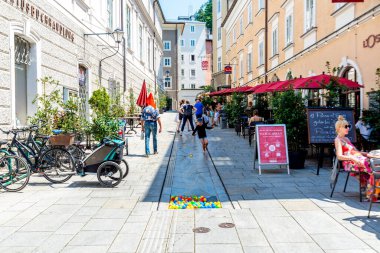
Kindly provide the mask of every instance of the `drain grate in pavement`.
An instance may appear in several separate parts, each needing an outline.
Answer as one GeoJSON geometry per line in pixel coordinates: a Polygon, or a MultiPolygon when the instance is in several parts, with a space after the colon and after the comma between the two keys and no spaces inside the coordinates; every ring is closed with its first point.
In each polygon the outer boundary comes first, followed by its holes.
{"type": "Polygon", "coordinates": [[[194,228],[193,231],[195,233],[206,233],[210,232],[210,229],[205,227],[196,227],[198,228],[194,228]]]}
{"type": "Polygon", "coordinates": [[[235,227],[235,224],[231,223],[222,223],[218,225],[219,227],[224,228],[231,228],[235,227]]]}

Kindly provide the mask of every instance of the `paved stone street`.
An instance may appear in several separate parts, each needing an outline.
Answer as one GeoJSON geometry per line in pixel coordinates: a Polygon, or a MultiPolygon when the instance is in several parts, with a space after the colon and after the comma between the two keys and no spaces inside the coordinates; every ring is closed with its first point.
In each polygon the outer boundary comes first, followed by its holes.
{"type": "Polygon", "coordinates": [[[183,137],[175,136],[174,113],[164,113],[163,117],[164,131],[159,137],[159,155],[144,158],[144,144],[137,135],[129,137],[129,154],[126,158],[130,167],[129,175],[116,189],[101,188],[95,176],[75,177],[63,184],[51,184],[37,175],[31,177],[30,183],[22,192],[14,193],[4,192],[0,194],[0,251],[5,252],[159,252],[294,252],[380,252],[380,208],[378,204],[374,205],[371,219],[366,219],[368,202],[359,203],[356,181],[350,178],[347,193],[342,192],[344,177],[340,178],[334,197],[330,199],[329,168],[322,169],[320,177],[315,175],[316,167],[312,160],[308,162],[308,168],[301,170],[292,170],[289,176],[285,170],[264,170],[260,177],[257,170],[253,170],[252,149],[248,144],[248,140],[236,135],[233,129],[214,129],[208,131],[210,156],[202,153],[198,139],[185,132],[183,137]],[[168,210],[169,194],[184,194],[190,191],[195,193],[214,192],[222,202],[223,209],[181,210],[168,210]],[[206,227],[211,230],[207,233],[193,233],[194,227],[206,227]],[[222,228],[217,225],[227,222],[234,223],[234,228],[222,228]],[[192,180],[187,180],[193,176],[185,168],[195,168],[197,173],[192,180]],[[227,190],[227,195],[213,165],[213,161],[227,190]],[[198,181],[206,182],[207,187],[201,189],[196,186],[198,181]],[[165,186],[161,197],[161,190],[166,175],[165,186]]]}

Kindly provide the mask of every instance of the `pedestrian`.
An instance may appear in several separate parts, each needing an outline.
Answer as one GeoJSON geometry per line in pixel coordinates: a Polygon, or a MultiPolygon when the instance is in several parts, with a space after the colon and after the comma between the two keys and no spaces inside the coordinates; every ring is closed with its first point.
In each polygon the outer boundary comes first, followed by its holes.
{"type": "Polygon", "coordinates": [[[194,131],[193,118],[192,116],[194,112],[196,109],[192,106],[188,100],[187,100],[185,105],[182,107],[183,117],[182,125],[180,134],[182,137],[182,135],[186,122],[189,121],[192,131],[194,131]]]}
{"type": "Polygon", "coordinates": [[[153,140],[153,145],[154,155],[158,154],[157,145],[157,124],[158,122],[159,128],[158,132],[161,133],[162,131],[162,126],[160,118],[159,112],[156,108],[156,105],[154,101],[153,95],[154,94],[150,93],[147,99],[147,106],[143,109],[141,119],[142,132],[145,132],[145,153],[146,157],[150,157],[148,156],[151,155],[150,150],[150,136],[152,132],[153,140]]]}
{"type": "Polygon", "coordinates": [[[253,112],[253,116],[249,119],[249,124],[251,124],[253,122],[263,122],[264,120],[264,118],[259,116],[258,110],[256,108],[253,112]]]}
{"type": "Polygon", "coordinates": [[[197,102],[194,105],[194,106],[196,109],[195,116],[196,114],[196,119],[201,118],[203,114],[204,109],[204,105],[203,104],[199,98],[198,97],[195,101],[197,102]]]}
{"type": "Polygon", "coordinates": [[[182,108],[185,103],[185,101],[186,100],[182,99],[179,104],[178,119],[177,129],[177,133],[181,132],[180,131],[180,127],[183,119],[183,115],[182,108]]]}
{"type": "Polygon", "coordinates": [[[248,105],[245,109],[245,113],[247,117],[248,115],[248,119],[249,118],[253,116],[253,112],[254,108],[253,109],[253,104],[250,100],[250,102],[248,102],[248,105]]]}
{"type": "Polygon", "coordinates": [[[359,131],[361,136],[360,140],[361,139],[358,144],[360,145],[361,143],[361,150],[367,151],[370,149],[371,145],[371,141],[370,137],[373,129],[363,118],[364,117],[360,117],[358,122],[355,125],[356,128],[360,130],[359,131]]]}
{"type": "Polygon", "coordinates": [[[216,107],[218,103],[216,98],[215,97],[211,103],[211,104],[212,109],[215,113],[216,107]]]}
{"type": "Polygon", "coordinates": [[[203,118],[198,118],[197,121],[197,125],[195,129],[194,130],[192,135],[194,136],[196,133],[197,131],[199,139],[202,145],[203,152],[205,152],[207,150],[208,142],[206,131],[206,129],[212,129],[213,127],[214,126],[208,127],[207,125],[203,118]]]}

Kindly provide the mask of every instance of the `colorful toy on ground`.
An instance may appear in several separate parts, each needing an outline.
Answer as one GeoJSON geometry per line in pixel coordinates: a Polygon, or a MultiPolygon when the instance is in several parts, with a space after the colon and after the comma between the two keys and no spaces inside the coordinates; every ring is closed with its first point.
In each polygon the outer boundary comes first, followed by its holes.
{"type": "Polygon", "coordinates": [[[195,196],[171,196],[170,202],[169,205],[169,209],[188,209],[209,208],[222,208],[220,201],[211,201],[217,198],[213,197],[210,197],[209,200],[204,196],[197,196],[193,195],[195,196]]]}

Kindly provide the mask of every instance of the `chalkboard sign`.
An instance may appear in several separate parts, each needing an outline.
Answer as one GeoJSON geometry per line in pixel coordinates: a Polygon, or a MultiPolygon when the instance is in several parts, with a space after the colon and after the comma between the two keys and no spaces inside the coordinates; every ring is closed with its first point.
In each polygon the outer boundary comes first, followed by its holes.
{"type": "Polygon", "coordinates": [[[356,142],[356,134],[354,118],[353,109],[340,109],[318,108],[309,109],[307,111],[308,130],[309,142],[311,144],[329,144],[333,143],[336,136],[335,125],[339,115],[343,115],[344,117],[352,127],[349,132],[347,136],[352,142],[356,142]]]}

